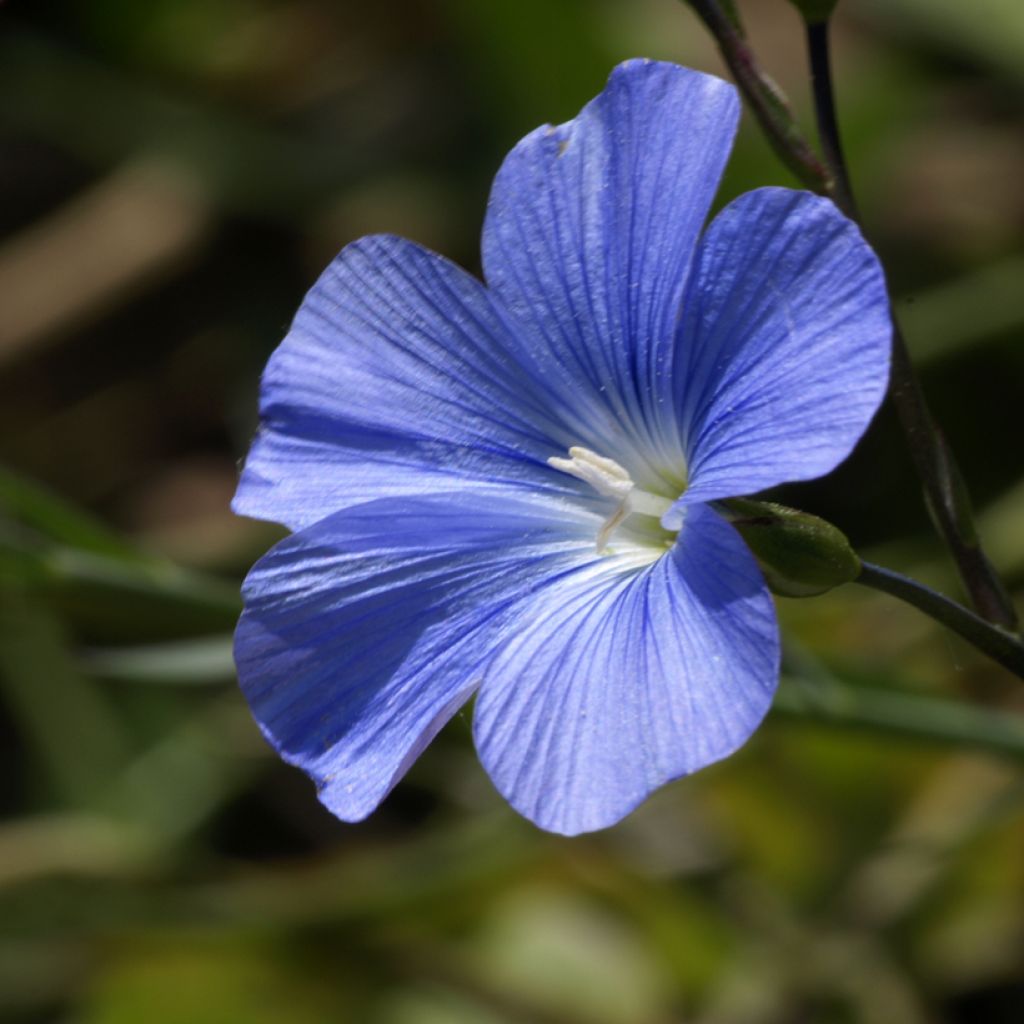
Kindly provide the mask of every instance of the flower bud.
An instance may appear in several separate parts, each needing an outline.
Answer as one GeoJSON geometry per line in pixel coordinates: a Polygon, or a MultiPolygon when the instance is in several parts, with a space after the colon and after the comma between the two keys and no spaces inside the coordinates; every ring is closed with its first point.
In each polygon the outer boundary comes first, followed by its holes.
{"type": "Polygon", "coordinates": [[[860,560],[841,531],[821,518],[777,504],[745,499],[731,499],[720,504],[720,509],[739,532],[756,558],[771,591],[779,596],[802,597],[819,595],[856,578],[861,570],[860,560]]]}

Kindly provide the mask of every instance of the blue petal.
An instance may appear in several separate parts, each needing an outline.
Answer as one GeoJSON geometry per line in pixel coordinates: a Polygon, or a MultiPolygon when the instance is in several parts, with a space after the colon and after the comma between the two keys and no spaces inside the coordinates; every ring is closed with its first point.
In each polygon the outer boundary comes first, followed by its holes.
{"type": "Polygon", "coordinates": [[[672,551],[642,572],[619,573],[613,564],[582,569],[521,606],[517,620],[507,626],[511,637],[487,670],[476,704],[475,733],[480,757],[499,790],[517,810],[545,829],[572,835],[613,825],[660,785],[725,757],[747,739],[768,709],[778,678],[779,645],[773,605],[757,566],[736,531],[705,506],[688,508],[682,531],[672,551]]]}
{"type": "Polygon", "coordinates": [[[539,403],[547,387],[515,354],[523,346],[481,283],[448,261],[404,239],[384,236],[363,238],[344,249],[307,294],[288,335],[270,359],[261,384],[261,429],[250,452],[234,506],[236,512],[302,529],[337,510],[375,498],[469,488],[518,485],[533,490],[572,490],[566,478],[545,466],[545,458],[563,451],[575,438],[561,433],[539,403]]]}
{"type": "Polygon", "coordinates": [[[343,820],[360,820],[374,809],[434,735],[478,686],[483,661],[510,605],[566,568],[592,560],[597,517],[583,512],[506,497],[502,502],[465,494],[446,499],[384,499],[340,512],[279,544],[255,566],[244,585],[245,609],[236,634],[235,651],[241,685],[264,734],[285,760],[304,769],[316,781],[322,801],[343,820]]]}
{"type": "Polygon", "coordinates": [[[784,482],[813,478],[828,472],[848,455],[868,425],[885,393],[890,360],[891,324],[885,283],[879,263],[857,228],[827,200],[805,193],[770,187],[743,195],[717,216],[704,237],[684,307],[672,385],[682,403],[690,473],[690,488],[683,498],[684,504],[751,493],[784,482]]]}
{"type": "Polygon", "coordinates": [[[628,465],[641,485],[649,484],[667,467],[679,470],[682,452],[671,404],[665,404],[658,380],[667,372],[681,302],[695,247],[729,152],[738,117],[736,91],[722,80],[673,65],[634,60],[615,69],[605,90],[568,124],[537,129],[513,148],[495,179],[482,238],[485,275],[490,287],[544,345],[549,374],[582,417],[579,443],[628,465]]]}

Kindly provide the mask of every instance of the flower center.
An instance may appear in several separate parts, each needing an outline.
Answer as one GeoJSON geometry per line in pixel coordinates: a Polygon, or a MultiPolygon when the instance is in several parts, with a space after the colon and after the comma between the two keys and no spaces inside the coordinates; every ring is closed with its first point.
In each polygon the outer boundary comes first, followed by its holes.
{"type": "Polygon", "coordinates": [[[600,455],[582,446],[573,446],[568,449],[569,458],[551,457],[547,459],[548,466],[575,477],[587,483],[600,495],[616,499],[618,503],[614,511],[603,523],[597,535],[596,544],[598,553],[604,552],[614,531],[631,516],[636,515],[660,518],[675,504],[673,499],[638,488],[625,468],[614,460],[600,455]]]}

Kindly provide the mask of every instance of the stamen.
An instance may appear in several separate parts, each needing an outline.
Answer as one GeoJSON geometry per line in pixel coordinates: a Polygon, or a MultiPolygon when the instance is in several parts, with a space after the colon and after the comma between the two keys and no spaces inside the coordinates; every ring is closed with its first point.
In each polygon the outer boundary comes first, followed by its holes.
{"type": "Polygon", "coordinates": [[[547,461],[550,466],[575,477],[589,484],[602,496],[624,498],[634,486],[628,472],[614,460],[600,456],[583,446],[572,446],[569,450],[570,459],[551,457],[547,461]]]}
{"type": "Polygon", "coordinates": [[[637,488],[626,469],[614,460],[600,455],[582,446],[574,446],[569,449],[570,458],[550,457],[547,461],[551,467],[586,482],[601,496],[620,499],[615,511],[603,522],[596,539],[597,553],[604,553],[613,532],[633,514],[656,517],[660,518],[674,503],[672,499],[637,488]]]}
{"type": "Polygon", "coordinates": [[[608,546],[609,541],[615,529],[625,521],[629,514],[626,499],[618,505],[618,506],[611,516],[604,521],[597,535],[596,542],[596,550],[598,554],[604,553],[608,546]]]}

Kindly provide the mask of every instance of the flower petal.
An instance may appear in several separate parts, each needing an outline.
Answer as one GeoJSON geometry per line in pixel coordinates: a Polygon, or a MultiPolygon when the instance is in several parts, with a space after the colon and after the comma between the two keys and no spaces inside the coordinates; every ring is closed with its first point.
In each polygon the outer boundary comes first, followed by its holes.
{"type": "Polygon", "coordinates": [[[511,638],[488,667],[477,701],[474,726],[479,755],[499,790],[517,810],[545,829],[572,835],[613,825],[660,785],[725,757],[747,739],[769,707],[778,676],[779,648],[773,604],[755,562],[735,530],[705,506],[688,508],[684,525],[673,550],[643,571],[619,574],[613,564],[583,568],[519,607],[518,618],[507,626],[511,638]]]}
{"type": "Polygon", "coordinates": [[[536,398],[546,390],[515,356],[521,343],[480,282],[445,259],[403,239],[378,235],[362,239],[343,249],[307,295],[286,338],[270,359],[261,385],[261,429],[249,454],[234,506],[236,512],[302,529],[336,510],[376,498],[457,488],[521,485],[532,490],[568,490],[567,480],[544,464],[573,441],[567,434],[551,442],[544,431],[558,432],[536,398]]]}
{"type": "Polygon", "coordinates": [[[485,278],[504,303],[544,344],[551,375],[576,409],[585,411],[586,434],[575,441],[630,466],[644,485],[643,466],[661,461],[679,467],[681,450],[670,407],[660,406],[656,378],[665,371],[694,249],[729,152],[739,115],[735,90],[722,80],[670,64],[633,60],[615,68],[604,91],[569,123],[535,130],[512,150],[495,178],[483,234],[485,278]]]}
{"type": "Polygon", "coordinates": [[[235,652],[241,685],[262,730],[282,757],[314,777],[323,802],[343,820],[360,820],[376,807],[425,746],[478,686],[481,660],[491,651],[491,638],[508,606],[545,580],[582,561],[592,560],[597,516],[507,496],[502,502],[465,494],[456,499],[390,498],[345,510],[281,542],[255,566],[244,585],[245,609],[236,633],[235,652]]]}
{"type": "Polygon", "coordinates": [[[691,480],[684,504],[748,494],[779,483],[814,478],[831,470],[848,455],[868,425],[885,393],[890,361],[891,323],[886,288],[879,262],[857,228],[826,199],[776,187],[746,193],[717,216],[704,237],[686,299],[672,386],[682,404],[691,480]]]}

